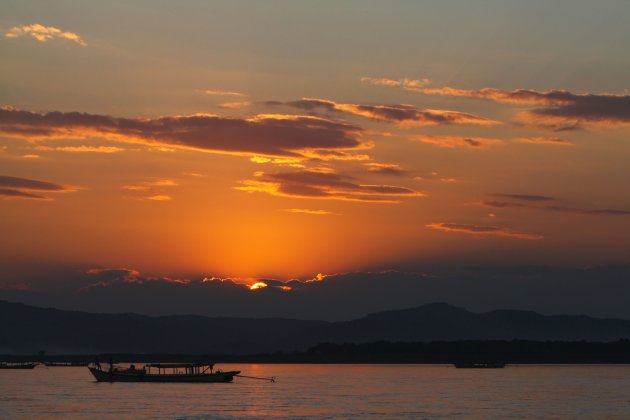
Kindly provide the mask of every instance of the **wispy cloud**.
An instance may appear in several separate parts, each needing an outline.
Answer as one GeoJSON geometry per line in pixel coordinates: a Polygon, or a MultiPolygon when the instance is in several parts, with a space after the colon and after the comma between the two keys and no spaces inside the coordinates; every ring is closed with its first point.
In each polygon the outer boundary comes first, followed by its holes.
{"type": "Polygon", "coordinates": [[[432,223],[425,226],[432,229],[448,232],[454,232],[482,236],[492,236],[507,237],[528,240],[538,240],[543,239],[543,236],[536,234],[519,232],[507,228],[495,226],[484,226],[454,223],[432,223]]]}
{"type": "Polygon", "coordinates": [[[70,187],[46,181],[36,180],[24,178],[8,176],[0,176],[0,196],[8,198],[21,198],[40,199],[44,200],[49,199],[48,197],[41,195],[41,192],[63,192],[74,191],[74,189],[70,187]]]}
{"type": "Polygon", "coordinates": [[[425,86],[430,83],[430,80],[425,78],[421,79],[411,79],[405,78],[397,79],[381,78],[365,77],[361,77],[360,82],[376,86],[399,87],[405,90],[416,91],[416,90],[425,86]]]}
{"type": "Polygon", "coordinates": [[[430,125],[453,125],[457,124],[490,125],[500,124],[499,122],[468,113],[448,110],[419,109],[411,105],[367,105],[344,103],[339,103],[324,99],[304,98],[300,100],[285,102],[269,101],[265,103],[270,106],[284,105],[308,111],[321,110],[329,112],[337,112],[350,114],[401,125],[423,126],[430,125]]]}
{"type": "Polygon", "coordinates": [[[625,125],[630,124],[630,95],[602,94],[593,94],[589,93],[577,94],[562,90],[553,90],[542,92],[533,90],[521,89],[510,91],[491,88],[487,88],[476,90],[468,90],[446,87],[442,88],[424,88],[420,90],[423,94],[463,97],[483,99],[497,102],[530,105],[542,105],[543,107],[531,109],[520,114],[519,118],[521,122],[559,131],[574,129],[586,124],[597,124],[606,126],[625,125]]]}
{"type": "Polygon", "coordinates": [[[445,176],[436,171],[431,171],[431,172],[421,175],[416,176],[412,179],[422,181],[432,181],[451,182],[455,182],[458,180],[457,179],[449,176],[445,176]]]}
{"type": "Polygon", "coordinates": [[[546,206],[545,209],[560,212],[569,213],[573,213],[589,215],[596,215],[619,216],[623,216],[630,215],[630,210],[616,209],[605,208],[603,209],[592,209],[571,207],[561,206],[546,206]]]}
{"type": "Polygon", "coordinates": [[[144,197],[146,200],[157,201],[168,201],[172,200],[172,197],[168,195],[160,194],[156,195],[155,195],[144,197]]]}
{"type": "Polygon", "coordinates": [[[551,138],[543,137],[519,137],[512,139],[512,141],[520,143],[547,145],[568,146],[572,146],[573,142],[569,140],[561,138],[555,137],[549,137],[551,138]]]}
{"type": "Polygon", "coordinates": [[[249,107],[252,103],[248,101],[242,101],[240,102],[227,102],[219,104],[219,108],[226,109],[240,109],[249,107]]]}
{"type": "Polygon", "coordinates": [[[413,140],[434,145],[443,148],[452,148],[461,147],[475,149],[484,149],[494,145],[502,144],[506,143],[503,140],[494,138],[457,136],[451,136],[429,135],[426,134],[422,135],[416,135],[412,136],[413,140]]]}
{"type": "Polygon", "coordinates": [[[413,140],[422,142],[445,148],[452,148],[461,147],[475,149],[485,149],[495,145],[511,143],[523,143],[541,145],[573,145],[571,141],[565,139],[554,137],[550,138],[540,137],[521,137],[509,139],[504,139],[484,137],[464,136],[446,136],[422,134],[424,135],[415,135],[411,137],[413,140]]]}
{"type": "Polygon", "coordinates": [[[244,94],[239,92],[223,90],[205,90],[204,92],[209,95],[218,96],[227,96],[238,97],[242,97],[247,96],[244,94]]]}
{"type": "Polygon", "coordinates": [[[125,149],[119,147],[109,146],[90,146],[82,145],[80,146],[38,146],[34,147],[35,150],[42,151],[54,151],[74,153],[102,153],[107,154],[118,153],[124,151],[125,149]]]}
{"type": "Polygon", "coordinates": [[[289,209],[284,209],[284,211],[291,213],[307,214],[312,215],[329,215],[333,214],[332,212],[325,210],[304,209],[298,208],[293,208],[289,209]]]}
{"type": "Polygon", "coordinates": [[[134,198],[153,201],[169,201],[173,199],[172,195],[167,194],[168,189],[179,185],[176,181],[169,179],[158,179],[154,180],[150,180],[135,184],[122,186],[122,189],[132,192],[134,198]]]}
{"type": "Polygon", "coordinates": [[[392,203],[399,202],[402,197],[419,197],[425,195],[417,191],[405,187],[386,185],[364,184],[358,182],[350,176],[331,172],[324,172],[309,170],[269,173],[260,172],[256,173],[256,179],[245,180],[240,182],[242,186],[234,187],[238,190],[250,192],[262,192],[277,196],[314,199],[328,199],[350,201],[377,202],[385,202],[392,203]]]}
{"type": "Polygon", "coordinates": [[[494,195],[498,197],[507,198],[526,201],[533,201],[537,202],[544,201],[551,201],[555,200],[555,197],[542,195],[527,194],[509,193],[499,193],[494,195]]]}
{"type": "Polygon", "coordinates": [[[402,176],[407,175],[408,171],[397,164],[389,163],[368,162],[362,164],[367,168],[369,172],[381,174],[385,175],[402,176]]]}
{"type": "Polygon", "coordinates": [[[10,137],[32,140],[44,140],[78,138],[85,139],[95,137],[108,140],[159,147],[251,156],[258,155],[308,158],[307,154],[342,152],[365,148],[365,144],[360,137],[363,131],[360,127],[324,118],[310,116],[267,114],[246,119],[230,118],[201,114],[186,116],[176,116],[151,119],[137,118],[122,118],[74,112],[53,112],[42,114],[5,107],[0,107],[0,134],[10,137]]]}
{"type": "Polygon", "coordinates": [[[524,208],[549,211],[587,215],[618,216],[623,216],[630,215],[630,210],[609,208],[588,208],[559,205],[540,205],[537,203],[542,203],[556,201],[555,197],[539,195],[515,194],[494,194],[495,197],[517,200],[516,202],[512,201],[486,200],[474,203],[485,207],[506,209],[513,208],[524,208]]]}
{"type": "Polygon", "coordinates": [[[58,28],[51,26],[46,26],[39,24],[30,24],[32,25],[15,26],[5,33],[5,37],[10,38],[16,38],[26,36],[30,36],[40,42],[47,42],[56,39],[68,40],[76,43],[82,46],[87,46],[87,43],[77,34],[72,32],[64,31],[58,28]]]}

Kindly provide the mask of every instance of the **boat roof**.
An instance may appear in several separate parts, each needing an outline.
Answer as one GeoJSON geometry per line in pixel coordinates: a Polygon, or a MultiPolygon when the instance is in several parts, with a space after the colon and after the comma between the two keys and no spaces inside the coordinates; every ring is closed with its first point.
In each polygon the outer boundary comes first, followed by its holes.
{"type": "Polygon", "coordinates": [[[192,367],[213,366],[214,364],[215,363],[204,362],[201,362],[197,363],[153,363],[145,365],[148,367],[165,368],[185,368],[192,367]]]}

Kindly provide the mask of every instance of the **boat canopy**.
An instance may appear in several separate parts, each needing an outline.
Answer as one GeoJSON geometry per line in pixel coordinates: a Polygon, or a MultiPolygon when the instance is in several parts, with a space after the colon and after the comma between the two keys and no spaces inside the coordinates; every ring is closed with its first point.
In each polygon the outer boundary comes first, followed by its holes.
{"type": "Polygon", "coordinates": [[[165,368],[183,368],[200,367],[207,366],[211,367],[215,365],[212,363],[204,362],[202,363],[183,363],[179,364],[175,363],[155,363],[147,364],[146,367],[165,368]]]}

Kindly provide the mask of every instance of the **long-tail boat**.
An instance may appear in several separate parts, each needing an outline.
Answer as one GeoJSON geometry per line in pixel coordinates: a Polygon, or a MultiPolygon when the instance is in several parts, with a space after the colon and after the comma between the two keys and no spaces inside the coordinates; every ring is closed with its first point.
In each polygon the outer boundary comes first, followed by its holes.
{"type": "Polygon", "coordinates": [[[4,362],[0,363],[0,369],[33,369],[36,365],[37,367],[38,363],[26,362],[4,362]]]}
{"type": "Polygon", "coordinates": [[[114,364],[109,364],[108,369],[103,369],[98,362],[87,366],[98,382],[231,382],[234,376],[240,374],[240,371],[230,371],[214,370],[214,364],[210,363],[189,363],[175,364],[151,363],[138,368],[134,364],[127,367],[120,367],[114,364]]]}

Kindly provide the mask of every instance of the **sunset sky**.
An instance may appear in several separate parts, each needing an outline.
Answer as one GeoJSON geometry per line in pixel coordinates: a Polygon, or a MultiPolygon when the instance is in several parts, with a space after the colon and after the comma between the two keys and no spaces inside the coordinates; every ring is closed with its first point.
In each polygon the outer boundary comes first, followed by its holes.
{"type": "Polygon", "coordinates": [[[476,266],[540,266],[573,269],[630,264],[630,57],[628,53],[630,4],[626,1],[487,1],[308,2],[296,1],[220,1],[3,2],[0,6],[0,267],[0,289],[21,291],[60,287],[60,272],[81,273],[89,279],[73,290],[98,284],[103,273],[116,273],[121,282],[134,283],[139,277],[182,284],[228,278],[247,287],[259,282],[290,294],[291,279],[325,281],[326,276],[365,272],[426,272],[476,266]]]}

